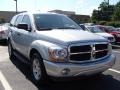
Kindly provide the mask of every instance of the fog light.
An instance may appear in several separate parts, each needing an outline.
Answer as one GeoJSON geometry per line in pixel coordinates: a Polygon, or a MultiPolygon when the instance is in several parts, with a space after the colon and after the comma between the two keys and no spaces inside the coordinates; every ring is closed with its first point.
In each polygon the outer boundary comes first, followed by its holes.
{"type": "Polygon", "coordinates": [[[67,75],[70,71],[70,69],[66,68],[61,71],[61,72],[63,75],[67,75]]]}

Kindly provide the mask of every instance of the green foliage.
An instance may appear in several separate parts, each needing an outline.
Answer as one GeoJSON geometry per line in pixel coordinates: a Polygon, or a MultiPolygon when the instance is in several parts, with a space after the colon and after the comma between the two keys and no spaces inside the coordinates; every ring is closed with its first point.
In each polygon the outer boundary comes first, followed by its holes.
{"type": "Polygon", "coordinates": [[[99,11],[97,10],[93,10],[92,17],[91,16],[93,22],[94,21],[99,21],[99,16],[100,18],[99,11]]]}
{"type": "Polygon", "coordinates": [[[98,9],[99,10],[93,10],[92,17],[91,18],[93,23],[94,20],[97,24],[106,25],[117,27],[120,27],[120,1],[115,5],[109,5],[109,3],[105,0],[100,4],[100,5],[98,9]]]}
{"type": "Polygon", "coordinates": [[[92,20],[103,21],[111,21],[111,19],[115,9],[115,6],[113,5],[109,5],[109,3],[105,1],[103,2],[102,2],[98,8],[98,10],[93,10],[92,16],[92,20]]]}
{"type": "Polygon", "coordinates": [[[113,21],[120,21],[120,1],[116,4],[114,13],[113,15],[112,18],[113,21]]]}
{"type": "Polygon", "coordinates": [[[109,4],[108,2],[104,0],[100,5],[98,8],[102,10],[104,10],[104,8],[105,8],[110,5],[109,4]]]}
{"type": "Polygon", "coordinates": [[[116,22],[112,21],[114,22],[108,22],[105,24],[109,26],[120,27],[120,22],[116,22]]]}
{"type": "Polygon", "coordinates": [[[106,25],[107,23],[107,21],[101,21],[97,24],[102,25],[106,25]]]}

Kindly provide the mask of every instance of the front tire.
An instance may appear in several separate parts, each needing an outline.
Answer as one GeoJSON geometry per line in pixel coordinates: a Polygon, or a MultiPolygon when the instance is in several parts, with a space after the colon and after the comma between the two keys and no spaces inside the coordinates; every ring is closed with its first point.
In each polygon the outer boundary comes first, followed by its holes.
{"type": "Polygon", "coordinates": [[[45,84],[47,81],[47,77],[45,69],[42,58],[41,57],[38,53],[34,53],[31,58],[32,63],[31,64],[31,69],[33,82],[36,84],[45,84]]]}
{"type": "Polygon", "coordinates": [[[9,57],[11,60],[14,56],[13,48],[10,42],[8,42],[8,49],[9,57]]]}

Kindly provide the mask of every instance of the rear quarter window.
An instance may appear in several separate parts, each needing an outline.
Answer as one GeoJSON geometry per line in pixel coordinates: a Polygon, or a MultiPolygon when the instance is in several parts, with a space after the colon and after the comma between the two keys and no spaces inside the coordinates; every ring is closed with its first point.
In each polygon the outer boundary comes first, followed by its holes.
{"type": "Polygon", "coordinates": [[[24,15],[19,15],[19,17],[18,15],[14,24],[16,25],[14,26],[16,26],[22,22],[23,16],[24,15]]]}
{"type": "Polygon", "coordinates": [[[10,26],[14,26],[17,16],[15,16],[11,19],[10,24],[10,26]]]}

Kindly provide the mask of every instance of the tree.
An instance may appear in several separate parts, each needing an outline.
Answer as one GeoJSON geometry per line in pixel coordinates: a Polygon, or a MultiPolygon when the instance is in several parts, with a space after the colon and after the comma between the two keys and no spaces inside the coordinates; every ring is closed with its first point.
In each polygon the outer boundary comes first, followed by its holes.
{"type": "Polygon", "coordinates": [[[98,8],[98,9],[103,10],[105,9],[103,8],[105,8],[110,5],[109,4],[108,2],[104,0],[100,5],[98,8]]]}
{"type": "Polygon", "coordinates": [[[120,21],[120,0],[115,6],[115,10],[113,15],[112,18],[113,21],[120,21]]]}
{"type": "Polygon", "coordinates": [[[92,17],[92,21],[100,21],[102,16],[101,13],[101,11],[97,10],[93,10],[92,17]]]}
{"type": "Polygon", "coordinates": [[[114,5],[109,5],[109,3],[108,2],[104,0],[104,2],[102,2],[98,8],[98,10],[94,10],[92,16],[93,21],[94,20],[101,21],[110,21],[112,17],[115,7],[114,5]]]}

